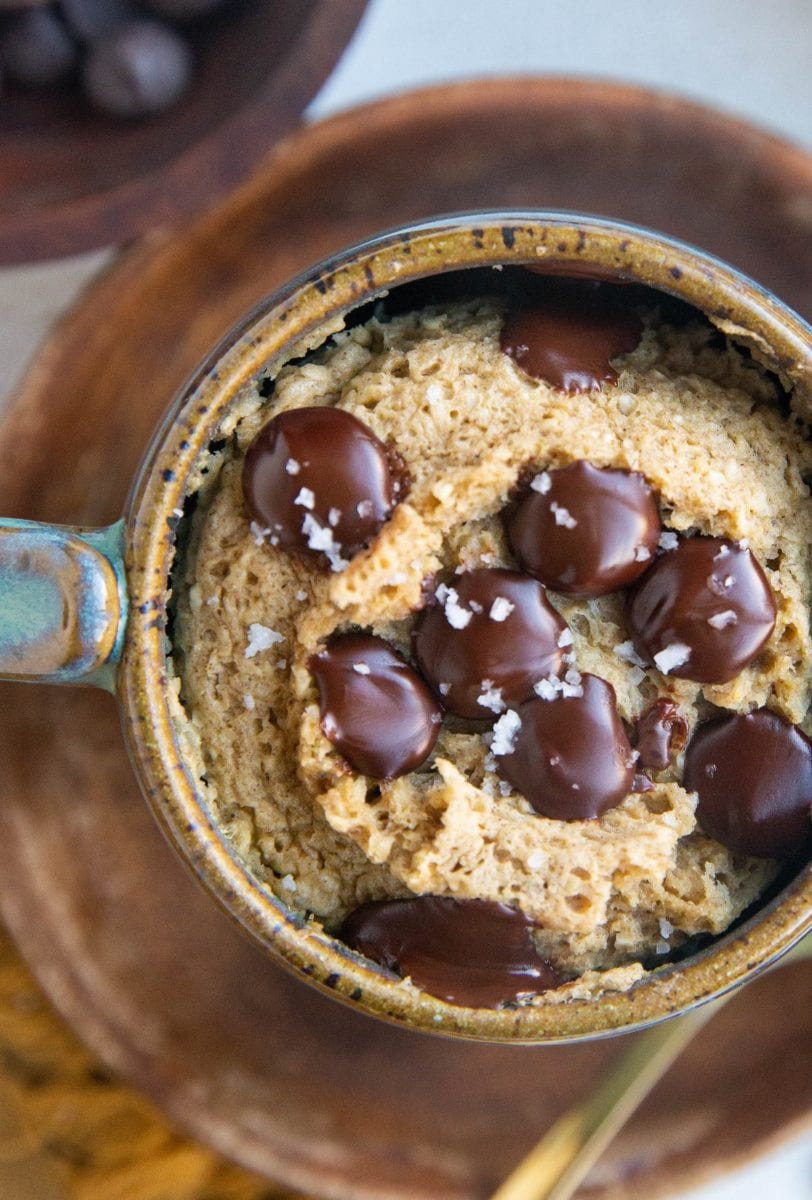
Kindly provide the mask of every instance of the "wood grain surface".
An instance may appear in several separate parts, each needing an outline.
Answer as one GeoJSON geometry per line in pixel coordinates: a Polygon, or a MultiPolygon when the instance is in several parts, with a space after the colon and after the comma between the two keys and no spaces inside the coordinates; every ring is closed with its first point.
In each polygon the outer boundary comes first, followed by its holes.
{"type": "MultiPolygon", "coordinates": [[[[389,1027],[338,1005],[280,971],[246,941],[187,875],[155,827],[129,770],[112,700],[101,693],[0,687],[0,732],[6,752],[0,779],[0,911],[48,995],[106,1065],[158,1103],[178,1126],[268,1177],[325,1198],[380,1200],[483,1200],[554,1117],[583,1093],[622,1046],[613,1040],[571,1047],[492,1047],[443,1041],[389,1027]]],[[[803,312],[812,314],[812,163],[799,152],[717,114],[620,86],[520,79],[461,85],[395,98],[312,127],[280,144],[249,183],[221,207],[171,239],[157,234],[126,254],[88,293],[46,344],[2,424],[0,510],[12,515],[100,525],[120,516],[133,472],[161,412],[198,359],[245,309],[297,270],[368,232],[441,211],[502,204],[575,207],[645,222],[690,239],[748,269],[803,312]]],[[[803,964],[754,983],[703,1033],[600,1163],[581,1194],[594,1200],[646,1200],[689,1185],[805,1126],[812,1112],[812,969],[803,964]]]]}

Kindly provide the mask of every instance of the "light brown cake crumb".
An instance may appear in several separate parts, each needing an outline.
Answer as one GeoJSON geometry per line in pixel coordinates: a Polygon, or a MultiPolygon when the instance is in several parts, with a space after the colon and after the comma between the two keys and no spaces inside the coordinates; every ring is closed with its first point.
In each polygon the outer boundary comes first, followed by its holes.
{"type": "Polygon", "coordinates": [[[364,900],[428,893],[499,900],[517,906],[539,922],[538,948],[576,982],[560,990],[560,999],[630,986],[642,973],[641,960],[654,960],[698,933],[719,934],[758,896],[776,872],[772,862],[737,857],[697,829],[695,796],[680,787],[681,762],[658,776],[652,791],[633,795],[595,821],[559,822],[542,817],[498,778],[482,732],[451,725],[443,729],[434,754],[418,772],[380,785],[353,772],[322,733],[309,656],[336,630],[362,625],[409,653],[409,630],[427,579],[477,566],[514,566],[498,516],[518,478],[531,469],[543,492],[546,471],[579,460],[642,472],[659,494],[666,549],[676,530],[746,539],[764,567],[778,604],[775,630],[756,662],[728,684],[709,686],[682,680],[640,662],[627,638],[620,593],[587,600],[549,594],[572,631],[572,669],[601,676],[615,687],[620,715],[629,723],[658,695],[675,701],[690,728],[714,706],[739,712],[765,704],[795,724],[807,721],[811,676],[807,602],[812,526],[803,475],[812,467],[812,454],[796,423],[778,413],[776,386],[744,353],[712,346],[707,325],[647,331],[638,350],[620,362],[618,384],[572,397],[524,374],[498,347],[503,313],[496,302],[474,301],[396,318],[339,334],[311,362],[282,369],[270,403],[247,393],[242,417],[231,416],[232,444],[206,482],[187,559],[175,629],[175,652],[189,739],[224,830],[254,872],[283,898],[332,927],[364,900]],[[268,417],[294,406],[336,404],[362,420],[408,463],[412,488],[373,543],[337,574],[283,552],[252,533],[241,492],[242,455],[268,417]]]}

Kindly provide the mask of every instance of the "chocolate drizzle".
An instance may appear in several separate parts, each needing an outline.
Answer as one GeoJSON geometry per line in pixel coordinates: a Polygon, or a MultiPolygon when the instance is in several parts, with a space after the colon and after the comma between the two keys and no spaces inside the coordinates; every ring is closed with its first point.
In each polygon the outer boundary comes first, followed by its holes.
{"type": "Polygon", "coordinates": [[[577,279],[551,279],[546,281],[542,298],[531,306],[518,309],[507,316],[501,334],[501,348],[528,374],[564,391],[579,392],[599,388],[603,382],[616,383],[617,375],[610,360],[637,347],[642,333],[642,324],[622,286],[577,279]]]}
{"type": "Polygon", "coordinates": [[[326,554],[336,570],[372,540],[403,493],[406,479],[392,453],[364,424],[345,411],[324,405],[290,410],[277,415],[262,428],[249,447],[243,469],[243,489],[248,509],[271,543],[289,550],[326,554]]]}
{"type": "Polygon", "coordinates": [[[615,692],[611,684],[596,675],[584,674],[581,678],[582,695],[545,700],[534,698],[517,709],[521,724],[514,739],[512,751],[497,756],[499,774],[519,791],[541,815],[558,820],[594,819],[617,804],[633,790],[635,756],[617,712],[615,692]]]}
{"type": "Polygon", "coordinates": [[[453,587],[437,588],[435,602],[418,618],[413,631],[414,652],[421,671],[449,711],[467,718],[493,721],[501,711],[531,697],[534,684],[541,678],[558,674],[563,664],[563,643],[571,640],[566,624],[548,601],[543,586],[528,576],[502,569],[477,569],[453,578],[453,587]]]}
{"type": "Polygon", "coordinates": [[[390,779],[414,770],[428,757],[437,739],[442,713],[425,684],[404,659],[383,639],[366,634],[351,633],[334,636],[324,649],[311,657],[309,665],[318,685],[323,732],[353,767],[362,774],[377,779],[390,779]]]}
{"type": "Polygon", "coordinates": [[[338,936],[360,953],[411,980],[425,991],[454,1005],[496,1008],[525,994],[536,994],[560,985],[564,981],[552,966],[538,954],[531,937],[533,922],[524,914],[501,903],[475,899],[461,900],[438,896],[423,896],[412,899],[371,902],[360,906],[345,919],[338,936]]]}
{"type": "Polygon", "coordinates": [[[776,613],[775,601],[762,568],[747,548],[724,538],[696,537],[679,541],[677,548],[662,555],[638,582],[627,598],[626,618],[637,652],[665,673],[703,683],[723,683],[731,680],[757,657],[773,630],[776,613]]]}
{"type": "Polygon", "coordinates": [[[808,849],[812,840],[812,744],[803,732],[766,708],[746,714],[733,714],[699,725],[689,743],[685,758],[684,786],[699,795],[697,818],[703,830],[735,853],[783,859],[808,849]]]}
{"type": "Polygon", "coordinates": [[[658,506],[653,490],[641,474],[618,469],[598,468],[583,460],[566,467],[537,474],[506,522],[509,541],[522,567],[552,590],[585,597],[602,595],[632,583],[649,567],[655,553],[661,528],[658,506]]]}

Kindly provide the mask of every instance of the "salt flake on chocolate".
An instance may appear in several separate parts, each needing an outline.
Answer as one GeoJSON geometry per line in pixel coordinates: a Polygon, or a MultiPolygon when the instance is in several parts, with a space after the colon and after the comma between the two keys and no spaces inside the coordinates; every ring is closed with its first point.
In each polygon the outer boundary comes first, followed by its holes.
{"type": "Polygon", "coordinates": [[[493,602],[489,612],[489,618],[497,622],[504,622],[516,606],[504,597],[497,597],[493,602]]]}
{"type": "Polygon", "coordinates": [[[687,663],[691,654],[691,648],[683,643],[675,642],[653,656],[653,661],[658,670],[667,675],[673,670],[687,663]]]}
{"type": "Polygon", "coordinates": [[[513,753],[515,746],[515,741],[522,724],[519,714],[514,710],[508,710],[495,722],[491,744],[491,753],[496,756],[503,756],[513,753]]]}
{"type": "Polygon", "coordinates": [[[552,484],[552,479],[548,471],[542,471],[531,480],[530,485],[531,489],[541,494],[546,494],[550,491],[552,484]]]}
{"type": "Polygon", "coordinates": [[[721,630],[729,626],[737,624],[738,618],[736,613],[732,610],[724,610],[708,618],[706,623],[715,629],[721,630]]]}
{"type": "Polygon", "coordinates": [[[498,714],[504,712],[505,706],[501,689],[493,686],[493,681],[487,679],[482,682],[482,692],[477,699],[477,703],[483,707],[498,714]]]}
{"type": "Polygon", "coordinates": [[[552,500],[550,508],[554,515],[556,525],[571,529],[577,526],[577,520],[571,516],[570,512],[563,506],[552,500]]]}
{"type": "Polygon", "coordinates": [[[335,539],[332,531],[329,527],[323,526],[318,521],[311,513],[307,513],[303,519],[302,530],[307,540],[308,547],[313,550],[323,552],[327,558],[333,571],[338,572],[343,571],[350,563],[340,555],[341,546],[335,539]]]}
{"type": "Polygon", "coordinates": [[[297,495],[294,500],[294,504],[299,505],[309,510],[313,509],[315,505],[315,495],[312,489],[303,486],[297,495]]]}

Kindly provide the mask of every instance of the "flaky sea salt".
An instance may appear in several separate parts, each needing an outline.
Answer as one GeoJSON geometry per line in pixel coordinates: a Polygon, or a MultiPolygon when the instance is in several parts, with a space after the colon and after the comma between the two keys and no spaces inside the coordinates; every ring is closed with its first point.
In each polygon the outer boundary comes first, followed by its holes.
{"type": "Polygon", "coordinates": [[[251,711],[255,711],[255,701],[253,695],[249,693],[245,693],[243,697],[243,703],[246,710],[251,711]]]}
{"type": "Polygon", "coordinates": [[[530,485],[531,489],[541,494],[546,494],[550,491],[552,484],[552,480],[550,474],[546,471],[542,471],[531,480],[530,485]]]}
{"type": "Polygon", "coordinates": [[[669,530],[663,530],[659,538],[658,544],[660,549],[664,551],[671,551],[676,549],[679,543],[679,539],[676,532],[669,530]]]}
{"type": "Polygon", "coordinates": [[[364,676],[368,676],[370,673],[370,668],[368,664],[364,662],[358,662],[353,664],[353,671],[358,674],[364,676]]]}
{"type": "Polygon", "coordinates": [[[486,679],[482,681],[482,691],[476,701],[479,705],[496,713],[503,713],[505,706],[501,689],[494,687],[491,680],[486,679]]]}
{"type": "Polygon", "coordinates": [[[637,546],[635,553],[635,561],[640,562],[647,561],[651,556],[650,551],[644,546],[637,546]]]}
{"type": "Polygon", "coordinates": [[[715,614],[707,619],[707,624],[715,629],[720,630],[737,623],[738,619],[737,614],[732,610],[728,609],[715,614]]]}
{"type": "Polygon", "coordinates": [[[729,589],[733,586],[734,580],[733,576],[729,575],[722,578],[711,574],[706,581],[708,589],[715,595],[724,596],[729,589]]]}
{"type": "Polygon", "coordinates": [[[543,852],[539,850],[534,850],[529,856],[527,860],[527,866],[532,870],[540,869],[544,865],[545,859],[543,852]]]}
{"type": "Polygon", "coordinates": [[[573,645],[574,639],[571,629],[568,627],[562,631],[557,640],[557,644],[559,648],[564,648],[573,645]]]}
{"type": "Polygon", "coordinates": [[[260,623],[250,623],[248,631],[248,643],[244,652],[244,656],[249,659],[283,641],[284,637],[273,629],[260,623]]]}
{"type": "Polygon", "coordinates": [[[614,654],[622,660],[636,667],[644,667],[647,665],[643,659],[637,653],[631,640],[627,640],[614,646],[613,650],[614,654]]]}
{"type": "Polygon", "coordinates": [[[301,469],[301,464],[296,460],[292,458],[289,458],[286,463],[285,470],[290,475],[295,475],[299,473],[301,469]]]}
{"type": "Polygon", "coordinates": [[[374,510],[374,506],[372,501],[368,499],[364,499],[356,503],[356,511],[359,517],[365,519],[372,515],[374,510]]]}
{"type": "Polygon", "coordinates": [[[308,598],[308,593],[304,590],[300,590],[295,593],[295,599],[300,602],[305,602],[308,598]]]}
{"type": "Polygon", "coordinates": [[[438,689],[441,695],[445,696],[449,693],[451,685],[447,682],[440,682],[438,685],[438,689]]]}
{"type": "Polygon", "coordinates": [[[328,524],[332,527],[336,527],[341,519],[341,510],[332,506],[328,512],[328,524]]]}
{"type": "Polygon", "coordinates": [[[667,675],[673,670],[683,665],[689,660],[691,653],[691,648],[683,643],[675,642],[653,656],[654,663],[658,670],[667,675]]]}
{"type": "Polygon", "coordinates": [[[494,600],[489,611],[489,618],[497,622],[504,622],[516,606],[506,598],[500,596],[494,600]]]}
{"type": "Polygon", "coordinates": [[[280,881],[282,887],[289,891],[297,891],[297,886],[296,882],[291,874],[284,875],[280,881]]]}
{"type": "Polygon", "coordinates": [[[719,549],[717,553],[713,556],[714,560],[718,560],[722,559],[726,557],[730,554],[730,550],[729,546],[723,544],[719,549]]]}
{"type": "Polygon", "coordinates": [[[545,701],[553,701],[560,693],[560,681],[554,676],[549,678],[543,678],[534,684],[533,690],[535,694],[545,701]]]}
{"type": "Polygon", "coordinates": [[[460,630],[466,628],[472,618],[472,612],[462,606],[459,601],[457,590],[442,583],[436,590],[436,596],[443,608],[448,623],[454,628],[460,630]]]}
{"type": "Polygon", "coordinates": [[[509,797],[512,793],[512,787],[506,780],[499,780],[499,792],[502,797],[509,797]]]}
{"type": "Polygon", "coordinates": [[[515,747],[515,741],[522,724],[519,714],[514,710],[509,709],[497,720],[494,726],[491,744],[491,753],[496,756],[505,756],[511,754],[515,747]]]}
{"type": "Polygon", "coordinates": [[[329,527],[323,526],[318,521],[311,513],[307,513],[303,520],[302,529],[310,549],[323,552],[327,558],[333,571],[338,572],[343,571],[350,563],[340,556],[341,546],[335,539],[332,531],[329,527]]]}
{"type": "Polygon", "coordinates": [[[554,501],[549,505],[554,515],[556,525],[571,529],[577,527],[577,521],[564,506],[560,505],[554,501]]]}
{"type": "Polygon", "coordinates": [[[303,486],[294,499],[294,504],[305,508],[309,510],[313,510],[315,503],[315,495],[312,489],[303,486]]]}
{"type": "Polygon", "coordinates": [[[254,539],[255,544],[259,546],[263,545],[271,533],[270,527],[261,527],[258,522],[252,520],[249,527],[254,539]]]}
{"type": "Polygon", "coordinates": [[[666,918],[659,918],[659,929],[661,937],[665,940],[668,940],[674,932],[674,927],[666,918]]]}

